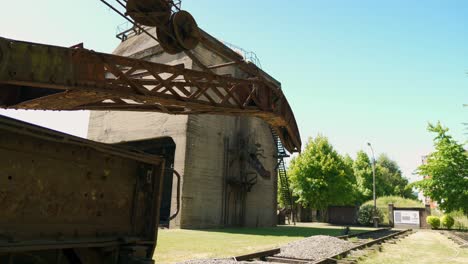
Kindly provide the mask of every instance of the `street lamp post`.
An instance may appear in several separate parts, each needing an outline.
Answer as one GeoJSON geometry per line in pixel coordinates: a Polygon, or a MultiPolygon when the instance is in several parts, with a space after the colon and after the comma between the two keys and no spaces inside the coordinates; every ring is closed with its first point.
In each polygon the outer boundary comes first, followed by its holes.
{"type": "Polygon", "coordinates": [[[373,217],[374,227],[378,227],[378,221],[376,213],[377,212],[376,199],[376,191],[375,172],[375,158],[373,149],[371,143],[367,142],[369,143],[367,143],[371,150],[372,156],[372,163],[373,181],[373,200],[374,204],[373,217]]]}

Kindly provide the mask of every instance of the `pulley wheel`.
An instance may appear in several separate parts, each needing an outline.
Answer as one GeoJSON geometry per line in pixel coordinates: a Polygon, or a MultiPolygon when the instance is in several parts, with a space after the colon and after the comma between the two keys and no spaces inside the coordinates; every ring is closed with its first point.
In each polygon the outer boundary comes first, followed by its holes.
{"type": "Polygon", "coordinates": [[[171,12],[171,4],[166,0],[128,0],[126,7],[126,14],[130,16],[134,21],[142,25],[154,27],[165,24],[170,20],[171,12]]]}
{"type": "Polygon", "coordinates": [[[156,31],[160,46],[162,47],[164,51],[170,54],[175,54],[179,53],[183,51],[183,49],[179,44],[172,31],[172,27],[168,25],[161,27],[157,27],[156,31]]]}
{"type": "Polygon", "coordinates": [[[200,41],[200,32],[197,24],[195,20],[192,15],[188,12],[183,10],[174,14],[171,19],[172,21],[174,34],[180,46],[187,50],[192,50],[197,46],[200,41]]]}

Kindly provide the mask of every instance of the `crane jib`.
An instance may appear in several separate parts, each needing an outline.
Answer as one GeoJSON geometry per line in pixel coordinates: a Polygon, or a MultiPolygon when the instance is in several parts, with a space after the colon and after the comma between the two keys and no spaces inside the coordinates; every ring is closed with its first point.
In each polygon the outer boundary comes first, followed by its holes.
{"type": "Polygon", "coordinates": [[[261,80],[247,80],[187,69],[182,65],[173,66],[91,51],[83,48],[67,48],[0,38],[0,106],[5,108],[45,110],[99,110],[152,111],[173,114],[198,114],[243,115],[261,118],[271,125],[276,131],[288,152],[296,152],[301,150],[301,141],[299,131],[292,110],[281,89],[261,80]]]}

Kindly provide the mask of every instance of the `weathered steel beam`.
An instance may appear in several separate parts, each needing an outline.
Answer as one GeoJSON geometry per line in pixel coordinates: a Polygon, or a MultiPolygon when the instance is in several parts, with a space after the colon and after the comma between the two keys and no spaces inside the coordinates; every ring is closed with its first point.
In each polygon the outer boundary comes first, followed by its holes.
{"type": "Polygon", "coordinates": [[[268,82],[256,79],[240,79],[187,69],[179,66],[173,66],[96,52],[80,48],[67,48],[0,38],[0,106],[7,108],[51,110],[103,110],[150,111],[179,114],[205,113],[227,115],[247,115],[261,118],[275,128],[289,153],[300,151],[301,143],[299,131],[291,108],[282,91],[268,82]]]}
{"type": "Polygon", "coordinates": [[[208,67],[208,69],[215,69],[231,66],[241,63],[239,62],[227,62],[229,63],[224,63],[211,66],[208,67]]]}
{"type": "Polygon", "coordinates": [[[245,261],[257,259],[275,255],[280,253],[281,252],[280,248],[276,248],[274,249],[268,250],[252,253],[240,256],[235,257],[235,260],[238,261],[245,261]]]}

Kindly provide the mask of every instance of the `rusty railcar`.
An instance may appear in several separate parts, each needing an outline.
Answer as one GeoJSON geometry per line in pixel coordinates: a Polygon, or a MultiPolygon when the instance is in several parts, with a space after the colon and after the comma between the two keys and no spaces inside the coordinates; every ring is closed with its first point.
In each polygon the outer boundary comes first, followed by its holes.
{"type": "Polygon", "coordinates": [[[153,263],[152,258],[156,245],[164,168],[164,158],[83,139],[1,116],[0,117],[0,263],[28,264],[37,263],[71,264],[80,263],[153,263]]]}

